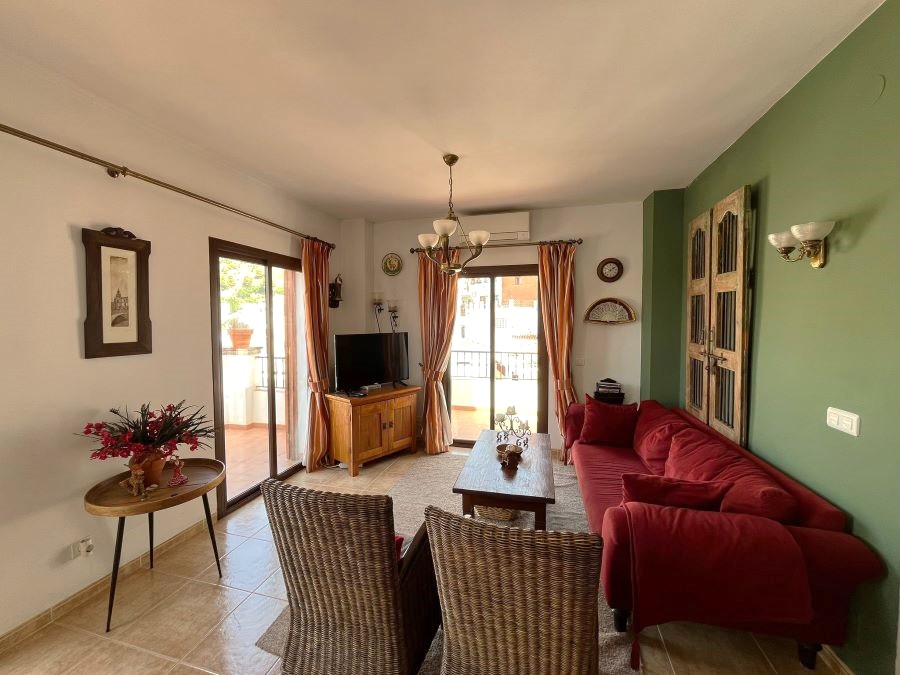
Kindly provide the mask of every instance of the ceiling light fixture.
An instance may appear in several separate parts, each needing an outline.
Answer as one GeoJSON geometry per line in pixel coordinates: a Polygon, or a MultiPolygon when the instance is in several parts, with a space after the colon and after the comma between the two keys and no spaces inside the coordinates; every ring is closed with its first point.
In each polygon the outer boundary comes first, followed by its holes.
{"type": "Polygon", "coordinates": [[[428,259],[440,267],[441,271],[451,275],[455,275],[462,271],[469,262],[481,255],[484,245],[490,240],[490,232],[483,230],[474,230],[467,235],[458,217],[453,210],[453,183],[452,168],[460,158],[453,154],[445,154],[442,159],[449,168],[449,186],[448,213],[445,218],[433,221],[434,233],[424,233],[418,235],[418,241],[428,259]],[[450,238],[456,231],[459,227],[463,241],[468,249],[470,254],[469,258],[461,263],[450,263],[450,238]],[[439,250],[443,253],[441,259],[436,255],[439,250]]]}

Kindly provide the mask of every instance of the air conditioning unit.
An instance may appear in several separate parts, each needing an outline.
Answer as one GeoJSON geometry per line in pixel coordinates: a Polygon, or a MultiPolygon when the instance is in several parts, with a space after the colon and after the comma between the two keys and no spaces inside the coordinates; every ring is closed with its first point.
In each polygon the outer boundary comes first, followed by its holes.
{"type": "MultiPolygon", "coordinates": [[[[512,213],[492,214],[472,216],[461,216],[462,225],[467,233],[476,230],[485,230],[491,233],[490,243],[525,241],[530,241],[530,212],[514,212],[512,213]]],[[[461,232],[457,229],[458,244],[464,244],[461,232]]]]}

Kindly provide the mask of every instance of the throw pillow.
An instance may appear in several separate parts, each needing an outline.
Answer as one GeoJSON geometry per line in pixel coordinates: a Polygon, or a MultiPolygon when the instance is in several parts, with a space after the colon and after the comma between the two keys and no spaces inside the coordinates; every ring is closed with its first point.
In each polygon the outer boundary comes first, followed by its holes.
{"type": "Polygon", "coordinates": [[[761,516],[785,523],[796,522],[799,505],[794,497],[779,485],[775,479],[760,466],[719,440],[697,429],[688,429],[675,434],[665,467],[665,476],[691,480],[710,480],[731,481],[733,485],[722,501],[721,511],[761,516]]]}
{"type": "Polygon", "coordinates": [[[723,481],[694,481],[677,479],[669,477],[630,473],[622,475],[623,485],[623,502],[633,501],[659,505],[702,510],[718,510],[723,499],[734,483],[723,481]]]}
{"type": "Polygon", "coordinates": [[[622,447],[632,447],[635,426],[637,419],[637,404],[621,405],[613,405],[599,402],[586,395],[585,404],[584,422],[579,440],[584,443],[622,447]]]}

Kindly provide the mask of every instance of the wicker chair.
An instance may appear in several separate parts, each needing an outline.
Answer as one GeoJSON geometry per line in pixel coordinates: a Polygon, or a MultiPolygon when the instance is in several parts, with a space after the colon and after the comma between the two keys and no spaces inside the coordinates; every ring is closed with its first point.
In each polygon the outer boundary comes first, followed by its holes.
{"type": "Polygon", "coordinates": [[[428,506],[425,511],[443,617],[444,645],[441,675],[596,675],[598,671],[598,598],[602,540],[594,534],[526,530],[496,526],[474,521],[428,506]]]}
{"type": "Polygon", "coordinates": [[[262,492],[284,576],[290,610],[290,626],[283,657],[283,673],[309,675],[409,675],[417,672],[440,623],[440,611],[426,529],[420,528],[399,564],[396,558],[392,504],[389,496],[341,494],[304,489],[270,479],[262,483],[262,492]]]}

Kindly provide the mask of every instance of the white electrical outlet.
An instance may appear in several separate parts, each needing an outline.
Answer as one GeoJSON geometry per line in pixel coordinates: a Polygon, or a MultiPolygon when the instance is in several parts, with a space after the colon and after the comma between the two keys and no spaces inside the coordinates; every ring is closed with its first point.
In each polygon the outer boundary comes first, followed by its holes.
{"type": "Polygon", "coordinates": [[[832,407],[827,408],[826,421],[827,426],[856,437],[859,437],[860,419],[858,414],[853,413],[832,407]]]}
{"type": "Polygon", "coordinates": [[[92,555],[94,548],[94,546],[91,535],[84,538],[70,545],[71,558],[74,559],[83,555],[88,556],[92,555]]]}

